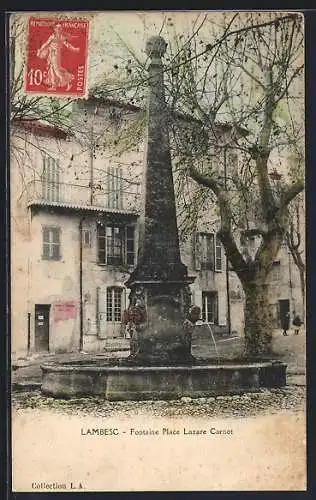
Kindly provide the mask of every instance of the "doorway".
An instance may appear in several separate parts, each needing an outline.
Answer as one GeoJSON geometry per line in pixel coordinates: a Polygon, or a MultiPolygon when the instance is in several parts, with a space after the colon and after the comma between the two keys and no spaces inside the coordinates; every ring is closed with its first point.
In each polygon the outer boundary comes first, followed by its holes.
{"type": "Polygon", "coordinates": [[[283,323],[284,317],[285,319],[286,314],[290,312],[290,303],[289,299],[281,299],[283,300],[279,300],[279,327],[281,328],[283,323]]]}
{"type": "Polygon", "coordinates": [[[49,351],[49,324],[50,304],[35,304],[35,351],[38,352],[49,351]]]}

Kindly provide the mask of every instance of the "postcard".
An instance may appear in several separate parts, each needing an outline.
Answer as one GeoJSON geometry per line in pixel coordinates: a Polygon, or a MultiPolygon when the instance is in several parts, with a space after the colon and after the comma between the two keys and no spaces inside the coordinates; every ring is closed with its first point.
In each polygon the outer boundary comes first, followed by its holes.
{"type": "Polygon", "coordinates": [[[10,15],[10,145],[12,449],[12,488],[14,492],[214,491],[306,491],[306,382],[305,203],[304,16],[299,12],[269,11],[191,11],[131,11],[15,12],[10,15]]]}

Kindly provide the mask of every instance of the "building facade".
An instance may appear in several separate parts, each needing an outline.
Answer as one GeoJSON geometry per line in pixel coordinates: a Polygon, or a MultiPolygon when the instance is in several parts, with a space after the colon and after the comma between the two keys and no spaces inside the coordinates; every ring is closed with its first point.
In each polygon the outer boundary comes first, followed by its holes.
{"type": "MultiPolygon", "coordinates": [[[[128,306],[129,291],[124,284],[136,264],[144,150],[140,132],[144,115],[135,106],[90,100],[75,106],[73,113],[73,130],[70,134],[42,122],[26,121],[12,125],[11,168],[11,305],[12,353],[18,355],[30,352],[67,352],[81,350],[95,352],[101,351],[112,339],[124,336],[122,321],[123,312],[128,306]],[[123,140],[130,143],[127,148],[120,149],[123,140]]],[[[227,271],[226,255],[216,234],[216,224],[212,228],[201,220],[199,226],[181,245],[182,260],[195,280],[191,286],[192,302],[201,307],[203,319],[217,331],[243,334],[243,292],[237,277],[232,271],[227,271]]],[[[297,309],[300,301],[296,269],[284,247],[273,269],[271,281],[271,311],[277,327],[281,312],[289,300],[289,310],[297,309]]]]}

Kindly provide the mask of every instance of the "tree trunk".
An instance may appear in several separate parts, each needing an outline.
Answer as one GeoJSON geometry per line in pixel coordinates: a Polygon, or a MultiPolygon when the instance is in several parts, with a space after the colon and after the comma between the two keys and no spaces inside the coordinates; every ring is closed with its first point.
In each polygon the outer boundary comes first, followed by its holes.
{"type": "Polygon", "coordinates": [[[258,357],[269,354],[271,353],[272,331],[269,309],[268,294],[268,289],[267,285],[258,280],[254,282],[244,284],[245,302],[245,355],[248,357],[258,357]]]}
{"type": "Polygon", "coordinates": [[[302,299],[302,310],[301,312],[304,319],[305,315],[305,274],[306,270],[305,263],[302,257],[302,252],[300,248],[301,237],[299,232],[297,232],[297,241],[295,244],[293,234],[294,232],[293,227],[293,223],[291,229],[287,234],[287,244],[294,262],[299,272],[300,282],[301,295],[302,299]]]}

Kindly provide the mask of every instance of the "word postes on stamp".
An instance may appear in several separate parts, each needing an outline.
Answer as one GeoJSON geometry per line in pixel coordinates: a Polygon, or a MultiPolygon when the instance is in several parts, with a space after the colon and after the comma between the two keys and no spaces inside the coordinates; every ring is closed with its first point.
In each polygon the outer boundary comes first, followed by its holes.
{"type": "Polygon", "coordinates": [[[78,19],[40,18],[30,17],[28,25],[25,82],[24,89],[27,94],[40,94],[65,97],[70,96],[85,97],[87,92],[87,67],[88,45],[89,21],[78,19]]]}

